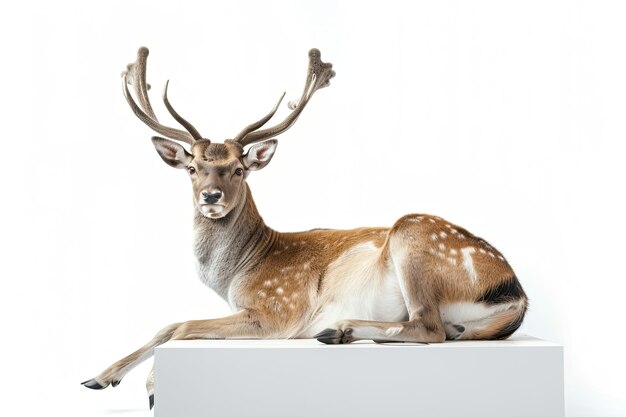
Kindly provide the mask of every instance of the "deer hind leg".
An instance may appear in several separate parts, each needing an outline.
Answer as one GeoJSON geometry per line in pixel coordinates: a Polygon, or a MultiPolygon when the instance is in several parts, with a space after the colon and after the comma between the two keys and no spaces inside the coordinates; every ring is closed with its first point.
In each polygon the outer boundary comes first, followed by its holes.
{"type": "Polygon", "coordinates": [[[435,343],[444,342],[446,335],[436,305],[424,303],[416,293],[411,293],[407,305],[409,313],[409,321],[392,322],[365,320],[344,320],[335,324],[334,328],[327,328],[314,336],[318,341],[329,344],[344,344],[359,340],[373,340],[378,342],[389,341],[394,341],[428,343],[435,343]]]}
{"type": "Polygon", "coordinates": [[[444,342],[446,335],[439,311],[435,287],[435,277],[428,275],[422,268],[423,264],[417,254],[408,256],[411,252],[411,242],[394,242],[399,237],[391,237],[389,244],[389,257],[409,315],[409,320],[401,322],[393,322],[362,320],[346,320],[338,322],[333,329],[327,329],[313,336],[323,343],[334,344],[348,343],[358,340],[393,341],[432,343],[444,342]],[[394,254],[394,247],[398,248],[394,254]]]}
{"type": "Polygon", "coordinates": [[[476,301],[472,302],[441,304],[440,311],[448,339],[457,340],[499,340],[506,339],[516,331],[521,325],[528,307],[528,299],[517,278],[513,276],[503,280],[485,291],[476,301]]]}

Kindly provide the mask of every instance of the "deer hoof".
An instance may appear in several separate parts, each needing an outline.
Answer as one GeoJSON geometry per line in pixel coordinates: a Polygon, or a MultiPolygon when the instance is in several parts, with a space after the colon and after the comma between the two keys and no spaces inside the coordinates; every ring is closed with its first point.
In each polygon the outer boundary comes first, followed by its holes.
{"type": "Polygon", "coordinates": [[[111,382],[111,386],[114,387],[115,387],[120,384],[121,380],[115,380],[111,382]]]}
{"type": "Polygon", "coordinates": [[[106,388],[106,386],[104,386],[99,383],[94,379],[91,379],[80,383],[84,386],[88,388],[96,390],[100,390],[106,388]]]}
{"type": "Polygon", "coordinates": [[[328,344],[345,344],[350,343],[354,340],[352,336],[353,330],[352,328],[348,328],[344,330],[332,329],[328,328],[315,335],[314,338],[323,343],[328,344]]]}
{"type": "Polygon", "coordinates": [[[149,406],[150,410],[152,410],[154,406],[154,394],[151,394],[149,397],[149,406]]]}
{"type": "Polygon", "coordinates": [[[341,343],[341,337],[344,333],[342,331],[335,329],[327,328],[314,336],[318,341],[327,344],[337,344],[341,343]]]}

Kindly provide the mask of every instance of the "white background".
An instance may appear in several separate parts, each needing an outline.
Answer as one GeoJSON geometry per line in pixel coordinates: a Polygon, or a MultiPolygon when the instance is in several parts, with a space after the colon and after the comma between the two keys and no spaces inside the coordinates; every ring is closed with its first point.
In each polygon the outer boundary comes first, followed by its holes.
{"type": "Polygon", "coordinates": [[[622,1],[491,1],[357,2],[306,1],[134,2],[41,2],[12,9],[5,5],[2,14],[2,110],[1,219],[2,415],[28,415],[149,415],[143,386],[149,363],[134,370],[118,388],[95,393],[78,385],[149,340],[158,329],[171,322],[227,315],[227,305],[196,279],[191,250],[192,202],[186,173],[166,167],[150,144],[151,131],[134,117],[123,99],[119,74],[142,44],[151,48],[148,73],[156,112],[173,125],[158,97],[166,79],[170,77],[170,100],[207,137],[222,141],[268,111],[283,90],[291,100],[300,95],[310,47],[317,47],[338,72],[330,88],[319,91],[295,126],[281,138],[272,164],[249,179],[259,209],[268,225],[285,232],[320,227],[342,228],[391,224],[404,213],[422,212],[440,215],[486,238],[508,257],[531,299],[531,309],[521,331],[566,345],[566,408],[568,416],[621,416],[626,413],[624,347],[624,199],[626,116],[626,11],[622,1]]]}

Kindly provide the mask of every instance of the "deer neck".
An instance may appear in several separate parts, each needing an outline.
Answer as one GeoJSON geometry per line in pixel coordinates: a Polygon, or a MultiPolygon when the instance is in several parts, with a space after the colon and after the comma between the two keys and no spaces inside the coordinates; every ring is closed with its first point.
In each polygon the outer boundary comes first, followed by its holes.
{"type": "Polygon", "coordinates": [[[271,245],[277,233],[266,226],[257,209],[247,183],[242,196],[242,202],[222,219],[207,219],[196,208],[194,220],[194,248],[200,279],[228,301],[228,289],[233,279],[240,277],[248,270],[258,264],[271,245]]]}

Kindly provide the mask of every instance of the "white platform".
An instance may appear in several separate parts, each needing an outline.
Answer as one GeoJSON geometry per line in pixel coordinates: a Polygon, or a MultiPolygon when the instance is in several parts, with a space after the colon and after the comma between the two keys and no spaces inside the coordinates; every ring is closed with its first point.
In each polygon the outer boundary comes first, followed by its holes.
{"type": "Polygon", "coordinates": [[[169,342],[157,348],[155,355],[155,417],[245,416],[249,417],[410,416],[551,417],[563,416],[563,346],[524,336],[518,336],[506,341],[455,342],[427,345],[380,345],[362,342],[346,345],[324,345],[314,340],[206,340],[169,342]]]}

